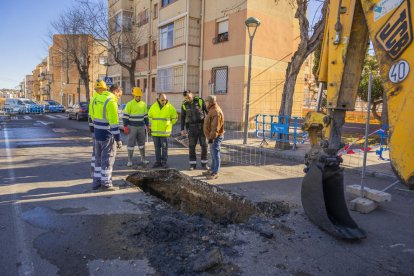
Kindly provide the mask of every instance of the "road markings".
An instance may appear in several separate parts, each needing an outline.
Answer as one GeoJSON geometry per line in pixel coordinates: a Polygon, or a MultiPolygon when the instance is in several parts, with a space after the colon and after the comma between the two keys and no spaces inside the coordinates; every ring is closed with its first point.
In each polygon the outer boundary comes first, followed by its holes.
{"type": "Polygon", "coordinates": [[[52,130],[57,133],[68,133],[75,132],[77,131],[73,129],[61,128],[53,128],[52,130]]]}
{"type": "Polygon", "coordinates": [[[42,124],[46,126],[50,124],[55,124],[52,122],[47,122],[41,121],[37,121],[37,122],[42,124]]]}
{"type": "Polygon", "coordinates": [[[26,115],[24,115],[24,119],[26,119],[31,120],[32,118],[30,116],[26,115]]]}
{"type": "Polygon", "coordinates": [[[67,116],[59,114],[51,115],[49,114],[45,114],[45,116],[51,119],[67,119],[67,116]]]}
{"type": "Polygon", "coordinates": [[[18,257],[21,264],[18,269],[19,271],[19,275],[29,275],[34,273],[34,268],[33,261],[31,257],[29,249],[27,245],[30,242],[26,241],[27,236],[25,229],[25,225],[20,218],[22,213],[21,205],[18,201],[16,187],[16,179],[14,170],[12,166],[12,157],[8,135],[8,131],[3,130],[4,136],[6,156],[7,163],[6,164],[10,181],[10,185],[12,196],[13,216],[13,222],[16,235],[16,249],[19,257],[18,257]]]}

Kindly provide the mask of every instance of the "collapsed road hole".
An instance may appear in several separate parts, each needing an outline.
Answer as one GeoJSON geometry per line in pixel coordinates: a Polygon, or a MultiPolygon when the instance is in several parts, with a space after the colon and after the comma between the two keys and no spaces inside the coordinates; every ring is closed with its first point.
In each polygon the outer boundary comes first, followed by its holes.
{"type": "Polygon", "coordinates": [[[230,223],[243,223],[248,221],[251,216],[256,215],[263,215],[273,217],[277,217],[289,213],[289,204],[282,202],[266,202],[254,203],[241,196],[226,191],[216,186],[213,186],[172,169],[161,170],[139,171],[126,177],[128,181],[139,187],[146,193],[148,193],[168,203],[176,209],[191,215],[201,215],[217,223],[229,224],[230,223]]]}

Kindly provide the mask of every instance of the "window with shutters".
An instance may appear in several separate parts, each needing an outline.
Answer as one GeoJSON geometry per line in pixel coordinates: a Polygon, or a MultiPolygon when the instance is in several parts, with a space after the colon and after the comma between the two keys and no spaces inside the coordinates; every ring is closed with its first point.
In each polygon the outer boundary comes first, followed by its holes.
{"type": "Polygon", "coordinates": [[[226,41],[228,41],[229,37],[228,30],[228,26],[229,22],[227,18],[226,20],[224,20],[217,22],[217,34],[213,41],[214,44],[219,43],[226,41]]]}

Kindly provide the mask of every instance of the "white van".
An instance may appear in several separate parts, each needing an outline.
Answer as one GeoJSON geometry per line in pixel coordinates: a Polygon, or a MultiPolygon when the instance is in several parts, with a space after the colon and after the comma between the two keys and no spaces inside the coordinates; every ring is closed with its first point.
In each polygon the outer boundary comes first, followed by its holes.
{"type": "Polygon", "coordinates": [[[26,99],[8,98],[7,98],[4,106],[6,110],[12,113],[24,113],[26,109],[26,103],[23,101],[26,99]]]}

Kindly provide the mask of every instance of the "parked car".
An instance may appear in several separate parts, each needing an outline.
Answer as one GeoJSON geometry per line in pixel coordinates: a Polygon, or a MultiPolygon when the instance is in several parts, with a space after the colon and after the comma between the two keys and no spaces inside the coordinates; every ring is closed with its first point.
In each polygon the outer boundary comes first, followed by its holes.
{"type": "Polygon", "coordinates": [[[41,103],[44,105],[45,112],[52,112],[50,113],[58,112],[62,112],[62,113],[66,112],[66,110],[64,106],[57,102],[53,100],[46,100],[41,103]]]}
{"type": "Polygon", "coordinates": [[[69,120],[73,119],[80,120],[87,120],[88,116],[88,111],[89,103],[87,102],[79,102],[81,103],[77,103],[70,107],[69,108],[67,114],[69,120]]]}
{"type": "Polygon", "coordinates": [[[23,100],[24,99],[10,98],[6,98],[5,102],[4,107],[8,112],[15,113],[24,113],[26,110],[26,106],[23,100]]]}

